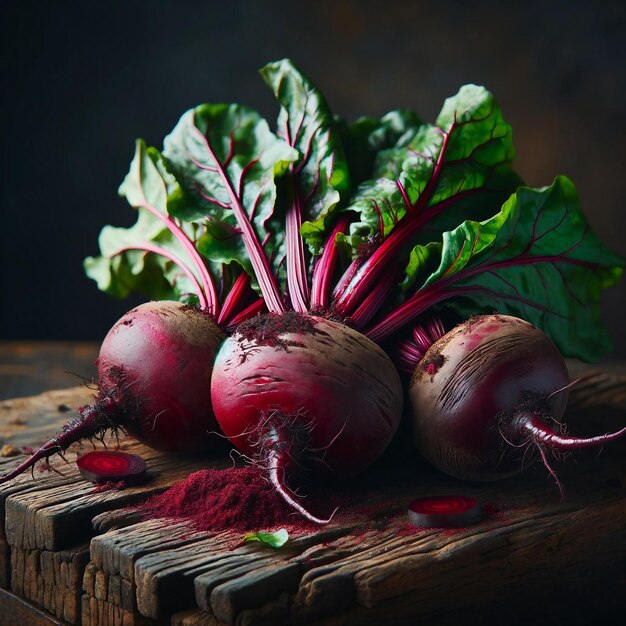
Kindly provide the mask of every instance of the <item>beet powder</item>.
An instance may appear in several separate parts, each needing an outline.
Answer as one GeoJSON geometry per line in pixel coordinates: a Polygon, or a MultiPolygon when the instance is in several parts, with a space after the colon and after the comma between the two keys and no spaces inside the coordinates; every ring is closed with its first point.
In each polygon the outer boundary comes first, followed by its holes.
{"type": "Polygon", "coordinates": [[[257,468],[252,466],[240,468],[200,470],[191,474],[183,481],[174,485],[163,493],[152,497],[136,508],[146,519],[163,518],[181,519],[192,523],[195,528],[202,531],[212,531],[231,530],[243,532],[287,527],[291,529],[310,529],[315,527],[293,511],[268,483],[257,468]]]}

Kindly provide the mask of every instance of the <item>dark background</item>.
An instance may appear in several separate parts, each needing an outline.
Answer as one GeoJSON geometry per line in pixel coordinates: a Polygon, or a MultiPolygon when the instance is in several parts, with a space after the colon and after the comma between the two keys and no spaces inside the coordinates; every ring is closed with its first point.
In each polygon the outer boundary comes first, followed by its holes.
{"type": "MultiPolygon", "coordinates": [[[[203,101],[241,102],[257,108],[272,121],[277,113],[272,96],[256,72],[265,62],[289,56],[321,87],[334,111],[348,118],[380,114],[392,108],[412,107],[428,120],[434,119],[445,97],[454,94],[462,83],[479,82],[493,91],[514,131],[518,170],[530,185],[548,185],[557,173],[566,173],[577,184],[585,212],[604,242],[626,256],[624,200],[626,173],[624,166],[626,77],[625,60],[626,5],[622,2],[473,2],[449,0],[364,2],[345,0],[305,2],[258,1],[220,2],[178,1],[36,2],[4,0],[1,10],[3,120],[0,248],[2,273],[0,339],[101,339],[115,320],[139,299],[121,302],[102,295],[82,271],[82,258],[98,253],[97,236],[103,224],[130,225],[136,216],[115,193],[132,157],[134,139],[139,136],[157,147],[185,110],[203,101]]],[[[616,341],[615,356],[626,357],[626,332],[622,323],[626,301],[625,282],[603,296],[606,322],[616,341]]]]}

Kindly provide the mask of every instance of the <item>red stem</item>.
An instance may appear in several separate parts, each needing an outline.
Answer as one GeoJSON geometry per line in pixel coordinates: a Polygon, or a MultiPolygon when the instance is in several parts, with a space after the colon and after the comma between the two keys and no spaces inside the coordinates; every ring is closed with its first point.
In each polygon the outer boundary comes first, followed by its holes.
{"type": "Polygon", "coordinates": [[[391,266],[394,270],[398,265],[398,259],[399,251],[423,225],[426,221],[421,215],[419,219],[408,219],[408,212],[397,226],[367,260],[362,262],[356,258],[345,272],[345,276],[350,277],[348,281],[342,277],[340,285],[345,285],[340,294],[339,287],[336,291],[335,309],[345,316],[350,315],[373,290],[387,288],[389,282],[393,283],[387,280],[380,280],[383,273],[388,273],[391,266]]]}
{"type": "Polygon", "coordinates": [[[338,234],[345,232],[349,222],[349,218],[344,216],[338,220],[328,238],[324,247],[322,254],[315,264],[313,272],[311,294],[311,310],[325,310],[329,308],[331,303],[331,285],[332,279],[338,260],[339,254],[339,250],[335,242],[338,234]]]}
{"type": "Polygon", "coordinates": [[[230,321],[225,324],[225,329],[229,332],[233,331],[243,322],[264,311],[266,304],[264,298],[258,298],[257,300],[234,316],[230,321]]]}
{"type": "Polygon", "coordinates": [[[156,254],[167,258],[177,265],[185,274],[189,279],[193,286],[199,301],[201,310],[209,311],[207,299],[198,281],[194,275],[184,262],[178,257],[162,247],[147,243],[141,245],[124,247],[115,252],[114,255],[130,250],[142,250],[156,254]]]}
{"type": "Polygon", "coordinates": [[[535,441],[548,447],[561,451],[565,451],[598,446],[618,439],[626,434],[626,426],[618,431],[588,438],[582,438],[565,436],[559,434],[553,430],[536,415],[534,413],[530,418],[524,421],[522,427],[527,430],[535,441]]]}
{"type": "Polygon", "coordinates": [[[425,327],[417,326],[412,329],[412,338],[400,344],[397,353],[400,368],[409,373],[413,372],[418,364],[422,359],[433,344],[446,334],[443,324],[438,317],[433,317],[425,327]]]}
{"type": "Polygon", "coordinates": [[[307,278],[306,265],[303,240],[300,231],[302,223],[301,198],[294,182],[294,198],[286,216],[286,238],[287,248],[286,259],[288,291],[292,306],[295,311],[302,313],[308,313],[309,289],[307,278]]]}
{"type": "MultiPolygon", "coordinates": [[[[454,292],[446,292],[441,282],[432,285],[419,291],[407,300],[384,318],[373,327],[364,333],[368,337],[373,341],[379,343],[407,323],[422,313],[433,305],[464,290],[458,289],[454,292]]],[[[473,291],[469,287],[464,291],[473,291]]]]}
{"type": "Polygon", "coordinates": [[[350,316],[352,325],[361,330],[373,316],[395,286],[398,274],[404,270],[405,262],[399,263],[404,257],[401,253],[405,246],[410,244],[413,237],[430,221],[450,206],[462,198],[476,191],[470,190],[447,199],[419,212],[407,212],[387,238],[374,252],[371,257],[361,263],[360,267],[355,267],[355,260],[341,279],[335,292],[335,310],[341,315],[350,316]]]}
{"type": "MultiPolygon", "coordinates": [[[[257,236],[250,220],[241,202],[239,195],[235,190],[223,164],[219,161],[206,136],[195,126],[197,132],[211,158],[215,163],[219,175],[231,199],[231,207],[236,219],[257,280],[269,311],[275,313],[284,313],[285,309],[278,286],[271,269],[270,264],[262,245],[257,236]]],[[[255,163],[251,162],[243,171],[241,177],[242,181],[247,169],[255,163]]]]}
{"type": "Polygon", "coordinates": [[[241,311],[242,304],[250,293],[250,277],[243,269],[236,279],[232,286],[223,303],[218,320],[218,324],[227,326],[230,322],[231,318],[235,316],[237,311],[241,311]]]}
{"type": "MultiPolygon", "coordinates": [[[[346,272],[355,274],[349,286],[336,301],[335,308],[342,316],[351,315],[357,307],[362,306],[364,298],[374,291],[380,292],[379,296],[369,300],[380,305],[393,287],[393,276],[396,272],[398,256],[405,244],[429,221],[445,208],[452,201],[457,201],[458,196],[428,207],[429,202],[438,183],[443,166],[448,141],[455,124],[444,134],[441,148],[431,176],[422,192],[414,204],[409,204],[408,198],[399,180],[398,185],[406,205],[406,213],[384,242],[356,272],[350,267],[346,272]],[[383,273],[387,274],[384,280],[380,280],[383,273]]],[[[352,323],[360,329],[375,313],[377,309],[371,310],[371,306],[361,310],[364,322],[352,315],[352,323]]]]}
{"type": "Polygon", "coordinates": [[[168,229],[180,242],[186,250],[198,271],[201,277],[207,302],[206,309],[211,315],[216,318],[219,312],[219,301],[214,283],[205,263],[192,242],[183,230],[169,216],[162,213],[148,202],[144,196],[144,201],[141,206],[163,222],[168,229]]]}

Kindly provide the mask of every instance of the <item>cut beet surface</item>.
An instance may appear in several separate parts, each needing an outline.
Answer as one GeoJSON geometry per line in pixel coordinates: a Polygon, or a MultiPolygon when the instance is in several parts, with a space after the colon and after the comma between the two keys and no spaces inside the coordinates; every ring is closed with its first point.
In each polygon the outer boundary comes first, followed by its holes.
{"type": "Polygon", "coordinates": [[[482,516],[482,509],[477,499],[473,497],[463,496],[435,496],[416,499],[409,504],[408,511],[409,520],[414,526],[424,528],[458,528],[467,526],[480,520],[482,516]]]}
{"type": "Polygon", "coordinates": [[[146,463],[141,457],[124,452],[104,450],[91,452],[79,457],[76,462],[80,472],[84,478],[93,483],[105,483],[109,481],[136,481],[144,477],[146,470],[146,463]]]}

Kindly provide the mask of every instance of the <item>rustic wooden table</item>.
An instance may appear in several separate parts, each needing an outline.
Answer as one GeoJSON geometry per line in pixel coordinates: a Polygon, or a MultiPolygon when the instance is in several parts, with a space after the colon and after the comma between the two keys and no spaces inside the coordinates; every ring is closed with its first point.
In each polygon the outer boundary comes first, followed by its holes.
{"type": "MultiPolygon", "coordinates": [[[[626,608],[626,442],[618,442],[602,451],[582,451],[560,464],[559,473],[568,494],[562,503],[553,482],[539,464],[529,467],[519,477],[493,484],[463,483],[441,475],[417,461],[407,461],[400,446],[388,460],[375,466],[364,479],[372,485],[372,495],[385,502],[375,515],[346,518],[308,535],[295,536],[278,552],[258,545],[239,545],[237,535],[199,533],[172,521],[140,521],[124,507],[165,489],[197,469],[225,465],[224,458],[177,459],[154,452],[132,440],[124,440],[121,447],[143,455],[156,478],[144,486],[95,494],[93,486],[80,478],[72,463],[77,447],[69,450],[69,467],[59,460],[52,462],[64,475],[35,472],[0,486],[0,625],[67,624],[102,626],[268,624],[505,624],[588,624],[619,620],[626,608]],[[468,529],[407,532],[406,505],[412,498],[436,493],[477,495],[490,514],[468,529]]],[[[0,343],[0,443],[18,447],[39,444],[72,414],[73,407],[89,402],[94,390],[76,383],[76,376],[93,377],[94,344],[0,343]]],[[[626,363],[599,368],[573,389],[567,418],[572,431],[583,435],[615,429],[626,421],[626,363]]],[[[25,457],[0,457],[2,474],[25,457]]],[[[572,364],[575,374],[587,368],[572,364]]]]}

